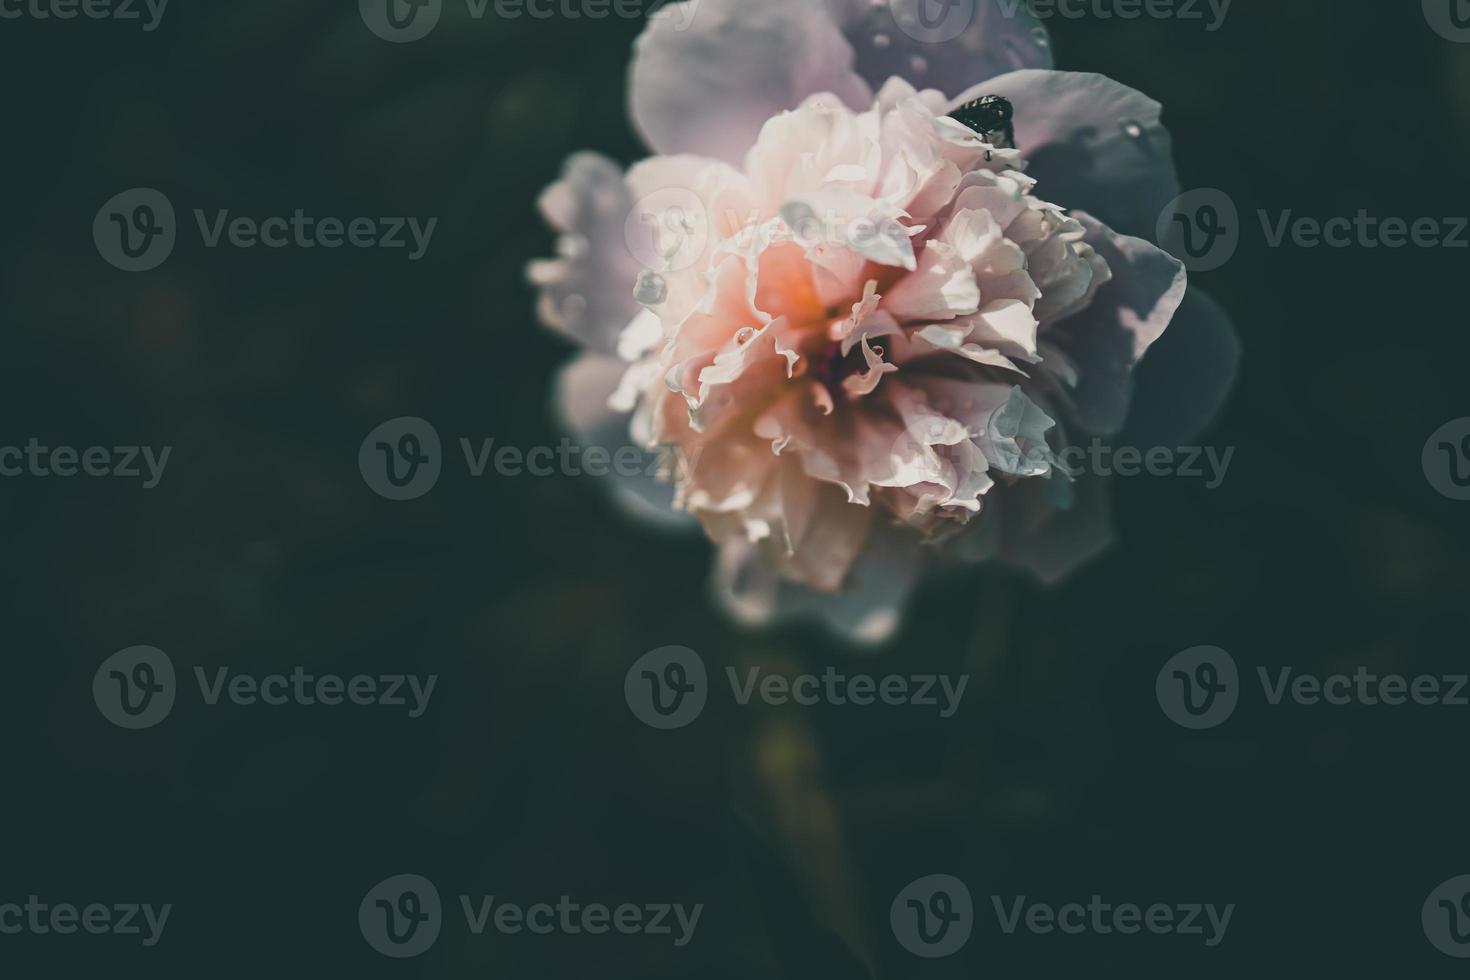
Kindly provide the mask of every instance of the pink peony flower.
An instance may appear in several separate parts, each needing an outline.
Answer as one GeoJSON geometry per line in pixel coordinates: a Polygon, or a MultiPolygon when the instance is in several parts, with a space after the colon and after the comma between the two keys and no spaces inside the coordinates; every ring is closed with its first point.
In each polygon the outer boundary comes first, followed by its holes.
{"type": "Polygon", "coordinates": [[[1055,454],[1081,436],[1117,434],[1129,413],[1132,368],[1167,328],[1185,334],[1169,359],[1175,382],[1162,404],[1171,418],[1199,427],[1215,412],[1234,364],[1229,324],[1212,304],[1187,292],[1182,264],[1138,236],[1179,191],[1157,103],[1103,76],[1053,72],[1043,30],[1027,15],[985,0],[966,30],[941,44],[916,39],[910,3],[857,0],[701,0],[693,15],[664,9],[639,38],[631,75],[632,116],[655,154],[626,172],[596,154],[575,155],[540,205],[561,235],[560,258],[532,264],[544,321],[588,348],[561,376],[558,393],[566,423],[588,442],[675,450],[664,482],[620,486],[619,493],[645,515],[696,519],[718,548],[716,590],[726,608],[747,624],[807,610],[856,640],[879,642],[896,628],[906,596],[928,565],[995,557],[1054,581],[1100,551],[1111,537],[1102,480],[1065,472],[1055,454]],[[1016,148],[994,145],[946,114],[987,93],[1013,103],[1016,148]]]}

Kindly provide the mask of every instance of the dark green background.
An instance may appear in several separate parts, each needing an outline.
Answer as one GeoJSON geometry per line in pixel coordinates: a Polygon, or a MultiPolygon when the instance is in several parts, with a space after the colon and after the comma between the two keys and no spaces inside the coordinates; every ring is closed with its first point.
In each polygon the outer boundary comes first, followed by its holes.
{"type": "Polygon", "coordinates": [[[928,585],[891,648],[863,663],[806,628],[748,637],[717,618],[704,595],[710,548],[629,525],[592,479],[471,479],[452,457],[436,490],[411,504],[371,494],[356,469],[358,442],[387,417],[423,415],[451,445],[461,436],[523,446],[557,441],[548,384],[571,350],[535,324],[522,266],[552,247],[532,204],[570,151],[593,147],[629,163],[642,153],[625,117],[623,79],[638,21],[444,21],[426,41],[393,47],[368,34],[348,0],[239,0],[227,6],[173,0],[158,32],[112,22],[0,21],[4,179],[0,279],[0,444],[170,444],[175,450],[159,489],[100,479],[0,481],[0,608],[4,608],[0,900],[173,902],[164,942],[149,951],[119,937],[0,937],[0,976],[274,976],[840,978],[859,975],[824,927],[870,949],[882,977],[1062,976],[1102,968],[1134,976],[1451,975],[1463,969],[1425,942],[1418,908],[1435,884],[1470,869],[1463,814],[1468,708],[1241,708],[1221,729],[1191,734],[1168,723],[1153,700],[1154,673],[1175,651],[1206,642],[1229,649],[1243,669],[1463,671],[1466,663],[1467,513],[1425,482],[1420,447],[1441,423],[1467,414],[1466,251],[1266,248],[1254,211],[1437,218],[1470,209],[1470,50],[1430,32],[1417,4],[1237,1],[1217,34],[1194,22],[1052,21],[1059,67],[1108,73],[1164,102],[1184,186],[1225,188],[1243,211],[1246,240],[1230,265],[1194,278],[1233,314],[1245,353],[1235,394],[1206,441],[1238,449],[1224,486],[1140,477],[1117,485],[1118,547],[1056,591],[984,568],[928,585]],[[945,722],[922,710],[737,711],[724,695],[681,733],[645,729],[622,703],[622,675],[635,657],[665,643],[694,647],[717,672],[726,663],[973,674],[962,712],[945,722]],[[158,729],[125,733],[104,722],[88,696],[94,669],[113,651],[141,642],[164,648],[185,672],[196,663],[253,671],[438,672],[441,683],[424,718],[342,709],[204,707],[187,696],[158,729]],[[657,938],[467,937],[452,920],[432,952],[405,963],[379,958],[357,934],[356,903],[381,878],[408,870],[431,877],[444,895],[707,904],[694,944],[679,952],[657,938]],[[191,233],[161,269],[131,276],[105,265],[91,244],[92,215],[114,193],[137,185],[161,188],[179,210],[440,217],[425,260],[380,251],[203,250],[191,233]],[[1022,894],[1060,904],[1099,893],[1113,901],[1237,903],[1223,946],[1174,937],[999,937],[985,896],[1022,894]],[[955,959],[926,964],[901,951],[887,930],[887,902],[908,880],[938,871],[964,877],[982,906],[976,936],[955,959]]]}

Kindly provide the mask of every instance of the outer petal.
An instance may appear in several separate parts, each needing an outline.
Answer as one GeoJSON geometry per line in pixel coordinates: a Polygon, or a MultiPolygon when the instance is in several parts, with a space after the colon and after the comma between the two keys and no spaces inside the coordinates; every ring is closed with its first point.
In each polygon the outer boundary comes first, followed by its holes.
{"type": "Polygon", "coordinates": [[[669,526],[684,527],[694,526],[693,517],[673,507],[674,485],[649,472],[657,458],[636,445],[629,432],[629,414],[612,411],[607,403],[629,365],[617,358],[589,352],[580,355],[560,371],[555,384],[555,408],[562,424],[584,446],[604,447],[615,460],[623,447],[636,447],[642,461],[637,475],[612,475],[608,477],[616,500],[636,516],[669,526]]]}
{"type": "Polygon", "coordinates": [[[1173,161],[1171,137],[1160,121],[1161,105],[1141,93],[1099,74],[1025,70],[1000,76],[968,90],[955,100],[956,105],[989,93],[1004,96],[1014,104],[1016,143],[1029,162],[1027,173],[1038,181],[1038,194],[1067,208],[1085,208],[1123,233],[1145,237],[1153,233],[1160,211],[1180,192],[1173,161]]]}
{"type": "Polygon", "coordinates": [[[660,154],[692,152],[738,164],[768,118],[794,108],[815,93],[830,93],[852,109],[867,108],[873,91],[853,70],[853,51],[826,10],[817,0],[692,0],[659,9],[637,41],[630,76],[630,112],[647,145],[660,154]]]}
{"type": "Polygon", "coordinates": [[[1167,331],[1137,369],[1135,402],[1128,426],[1128,441],[1139,446],[1187,446],[1216,417],[1233,384],[1240,358],[1240,344],[1229,318],[1211,298],[1196,288],[1190,288],[1167,331]]]}
{"type": "Polygon", "coordinates": [[[721,546],[712,584],[716,599],[731,617],[750,627],[765,626],[796,617],[815,617],[842,639],[857,646],[874,647],[890,639],[900,623],[903,611],[922,568],[921,545],[900,529],[878,528],[851,573],[848,587],[838,593],[821,593],[780,579],[761,563],[754,547],[737,539],[721,546]]]}
{"type": "Polygon", "coordinates": [[[1051,69],[1054,61],[1047,33],[1025,0],[955,0],[947,6],[935,0],[828,0],[828,4],[856,55],[856,70],[877,92],[891,76],[900,76],[919,89],[934,88],[952,96],[995,75],[1027,68],[1051,69]]]}
{"type": "Polygon", "coordinates": [[[956,556],[973,561],[996,559],[1028,572],[1046,584],[1055,584],[1104,552],[1114,539],[1107,480],[1084,472],[1070,487],[1070,506],[1060,510],[1056,505],[1057,488],[1038,481],[1025,481],[1008,489],[1009,493],[987,503],[980,526],[957,542],[956,556]]]}
{"type": "Polygon", "coordinates": [[[545,190],[537,203],[549,224],[562,234],[557,245],[561,258],[535,261],[527,268],[530,281],[540,288],[538,313],[546,325],[595,350],[611,354],[616,348],[617,337],[641,310],[632,294],[640,266],[626,243],[625,228],[632,204],[619,166],[596,153],[584,152],[567,159],[560,179],[545,190]]]}
{"type": "Polygon", "coordinates": [[[1068,394],[1071,420],[1088,432],[1109,435],[1121,429],[1127,416],[1133,388],[1132,368],[1155,341],[1164,333],[1184,297],[1187,283],[1183,265],[1164,251],[1140,239],[1118,235],[1083,212],[1074,215],[1087,229],[1087,240],[1109,266],[1113,278],[1100,289],[1087,309],[1058,323],[1042,337],[1063,350],[1076,364],[1079,376],[1077,387],[1068,394]]]}

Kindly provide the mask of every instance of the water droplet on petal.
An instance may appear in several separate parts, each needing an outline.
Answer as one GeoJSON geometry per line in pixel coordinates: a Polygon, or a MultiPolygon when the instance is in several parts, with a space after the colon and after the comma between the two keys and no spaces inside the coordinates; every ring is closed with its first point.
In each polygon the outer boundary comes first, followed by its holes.
{"type": "Polygon", "coordinates": [[[565,322],[572,323],[579,322],[588,310],[588,302],[585,297],[579,294],[570,294],[562,299],[560,306],[560,315],[565,322]]]}
{"type": "Polygon", "coordinates": [[[564,259],[573,260],[578,259],[586,255],[590,247],[589,241],[585,235],[575,233],[563,235],[557,240],[557,251],[559,256],[564,259]]]}
{"type": "Polygon", "coordinates": [[[739,329],[735,336],[736,345],[743,346],[751,341],[756,333],[755,329],[747,326],[739,329]]]}
{"type": "Polygon", "coordinates": [[[1049,46],[1050,42],[1049,35],[1045,27],[1038,26],[1032,29],[1031,34],[1034,43],[1039,47],[1045,48],[1049,46]]]}
{"type": "Polygon", "coordinates": [[[928,62],[923,56],[914,56],[911,60],[911,66],[913,71],[917,74],[922,74],[926,72],[928,67],[928,62]]]}
{"type": "Polygon", "coordinates": [[[634,298],[642,306],[653,306],[661,303],[667,298],[668,288],[666,280],[659,274],[650,270],[643,270],[638,275],[634,291],[634,298]]]}
{"type": "Polygon", "coordinates": [[[885,33],[878,33],[873,36],[872,41],[873,46],[880,49],[887,49],[891,44],[891,39],[889,35],[885,33]]]}
{"type": "Polygon", "coordinates": [[[1142,137],[1144,133],[1143,127],[1138,122],[1131,120],[1127,120],[1120,124],[1121,128],[1125,135],[1132,139],[1138,139],[1142,137]]]}

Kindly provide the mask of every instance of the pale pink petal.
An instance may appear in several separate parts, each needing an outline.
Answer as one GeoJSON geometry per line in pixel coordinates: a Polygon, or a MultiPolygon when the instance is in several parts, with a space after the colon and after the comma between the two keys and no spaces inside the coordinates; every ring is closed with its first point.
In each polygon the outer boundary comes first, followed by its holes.
{"type": "Polygon", "coordinates": [[[581,344],[605,353],[614,352],[619,335],[642,310],[632,296],[640,266],[625,242],[624,231],[631,203],[620,168],[611,161],[594,153],[579,153],[567,159],[560,179],[543,192],[537,204],[549,225],[561,234],[558,245],[559,258],[532,263],[527,274],[531,282],[540,289],[538,311],[543,323],[581,344]]]}
{"type": "Polygon", "coordinates": [[[951,319],[972,314],[978,311],[980,294],[974,275],[968,264],[953,247],[938,241],[930,240],[919,258],[917,271],[901,280],[883,296],[882,307],[901,321],[931,321],[951,319]]]}
{"type": "Polygon", "coordinates": [[[638,517],[672,527],[689,527],[693,523],[687,514],[674,508],[675,486],[672,480],[661,480],[657,474],[661,455],[669,468],[679,465],[676,454],[649,454],[631,438],[629,414],[612,410],[608,402],[629,366],[617,358],[589,352],[579,356],[559,372],[554,389],[554,402],[560,421],[582,446],[604,448],[615,460],[620,450],[627,456],[627,447],[637,448],[645,465],[638,467],[637,475],[628,475],[619,470],[604,478],[612,489],[616,501],[638,517]]]}
{"type": "Polygon", "coordinates": [[[630,114],[648,146],[660,154],[694,152],[738,164],[767,120],[783,110],[794,109],[814,93],[829,92],[851,108],[866,107],[873,90],[853,70],[853,50],[825,10],[810,0],[702,0],[665,6],[652,16],[636,43],[629,84],[630,114]]]}

